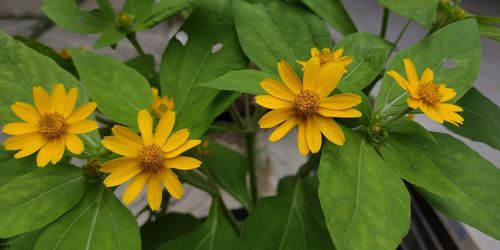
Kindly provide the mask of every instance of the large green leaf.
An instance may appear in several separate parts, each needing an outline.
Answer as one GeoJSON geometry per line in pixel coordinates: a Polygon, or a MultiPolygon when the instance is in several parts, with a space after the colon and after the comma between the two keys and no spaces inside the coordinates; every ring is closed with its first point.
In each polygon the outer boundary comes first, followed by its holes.
{"type": "Polygon", "coordinates": [[[0,173],[1,171],[0,180],[0,187],[17,177],[32,171],[36,169],[35,159],[34,155],[26,157],[20,159],[16,159],[13,157],[14,153],[13,151],[6,151],[0,146],[0,173]]]}
{"type": "Polygon", "coordinates": [[[248,165],[246,157],[239,153],[214,141],[208,141],[207,147],[202,149],[207,152],[202,153],[202,161],[208,168],[214,177],[217,183],[219,183],[222,188],[238,200],[240,201],[245,208],[250,209],[251,205],[251,198],[247,188],[246,176],[248,171],[248,165]]]}
{"type": "Polygon", "coordinates": [[[200,0],[161,0],[157,1],[143,0],[128,0],[127,3],[129,7],[128,10],[131,10],[133,14],[137,13],[137,19],[134,29],[137,31],[141,31],[154,26],[180,11],[189,7],[196,3],[196,2],[200,0]],[[142,13],[149,5],[149,10],[146,15],[142,13]],[[146,5],[143,7],[137,7],[141,5],[146,5]]]}
{"type": "Polygon", "coordinates": [[[232,226],[227,219],[222,208],[224,205],[219,198],[214,198],[208,218],[197,228],[193,231],[187,234],[185,234],[166,243],[160,246],[158,249],[173,250],[196,250],[201,249],[208,250],[231,249],[235,249],[238,241],[238,237],[232,226]]]}
{"type": "Polygon", "coordinates": [[[483,142],[499,150],[500,150],[500,108],[493,102],[483,95],[475,88],[471,88],[456,104],[464,109],[464,113],[460,113],[464,118],[464,124],[458,127],[452,125],[447,123],[445,125],[449,130],[473,140],[483,142]]]}
{"type": "Polygon", "coordinates": [[[55,220],[75,205],[80,199],[84,190],[84,178],[81,169],[72,166],[60,165],[35,170],[12,180],[0,188],[0,237],[4,238],[14,236],[37,229],[55,220]]]}
{"type": "MultiPolygon", "coordinates": [[[[11,105],[18,101],[33,103],[32,94],[32,90],[33,86],[40,86],[50,91],[56,83],[63,83],[67,89],[74,87],[78,87],[79,84],[76,78],[69,73],[58,66],[53,60],[30,49],[20,42],[13,39],[4,33],[0,32],[0,86],[2,90],[0,93],[0,122],[5,123],[11,121],[19,121],[10,108],[11,105]]],[[[83,94],[80,90],[79,97],[79,101],[83,100],[83,94]]]]}
{"type": "MultiPolygon", "coordinates": [[[[481,53],[477,26],[474,19],[469,19],[448,25],[424,39],[412,47],[403,50],[396,55],[388,66],[387,70],[394,70],[406,77],[403,64],[403,58],[410,58],[414,63],[420,75],[427,66],[434,71],[435,83],[443,83],[457,92],[457,96],[451,102],[455,102],[467,92],[472,85],[479,72],[480,58],[481,53]]],[[[383,79],[383,83],[375,104],[375,113],[380,113],[382,117],[397,113],[407,108],[406,100],[408,95],[391,77],[385,75],[383,79]]]]}
{"type": "Polygon", "coordinates": [[[250,94],[255,95],[262,95],[267,93],[260,87],[260,82],[266,78],[273,78],[273,75],[265,72],[249,69],[241,70],[232,71],[226,74],[219,77],[206,82],[202,82],[197,86],[203,87],[224,90],[228,90],[250,94]]]}
{"type": "Polygon", "coordinates": [[[344,51],[344,56],[350,56],[354,62],[347,66],[347,72],[337,87],[343,91],[347,91],[353,89],[358,89],[360,90],[369,85],[377,76],[383,68],[384,65],[392,45],[383,39],[370,33],[357,33],[345,37],[344,39],[335,45],[334,50],[342,48],[344,51]]]}
{"type": "MultiPolygon", "coordinates": [[[[453,184],[455,188],[441,194],[432,193],[422,188],[418,189],[421,194],[431,203],[431,205],[450,218],[459,220],[472,226],[497,239],[500,239],[500,195],[498,191],[500,188],[500,170],[462,142],[448,135],[439,133],[432,133],[439,143],[437,145],[424,140],[419,140],[415,142],[407,142],[419,149],[421,155],[425,155],[431,159],[439,169],[440,172],[453,184]]],[[[442,182],[440,181],[429,176],[429,181],[438,182],[442,182]]]]}
{"type": "Polygon", "coordinates": [[[423,26],[429,28],[432,24],[436,16],[439,0],[407,0],[403,1],[399,0],[379,0],[378,2],[385,7],[392,11],[408,18],[416,21],[423,26]]]}
{"type": "Polygon", "coordinates": [[[321,17],[331,25],[338,31],[344,35],[346,35],[357,32],[357,29],[350,17],[348,13],[342,4],[341,0],[302,0],[306,5],[312,9],[315,13],[321,17]]]}
{"type": "Polygon", "coordinates": [[[43,228],[33,231],[14,237],[7,239],[8,248],[6,249],[11,250],[20,250],[33,249],[35,245],[37,240],[45,227],[44,226],[43,228]]]}
{"type": "Polygon", "coordinates": [[[432,135],[429,131],[418,123],[409,119],[410,118],[401,118],[399,119],[391,122],[385,126],[385,127],[389,133],[402,134],[410,134],[423,136],[427,138],[432,141],[436,142],[435,138],[432,135]]]}
{"type": "Polygon", "coordinates": [[[331,239],[325,226],[324,216],[320,222],[316,216],[322,217],[322,213],[317,196],[317,181],[311,178],[304,179],[297,177],[289,177],[281,180],[278,190],[279,195],[260,199],[255,209],[246,220],[243,229],[239,246],[239,250],[256,249],[266,249],[271,250],[278,249],[317,250],[334,248],[331,239]]]}
{"type": "Polygon", "coordinates": [[[161,83],[161,94],[173,98],[175,104],[174,108],[178,115],[176,124],[177,128],[189,128],[193,137],[197,137],[204,133],[214,119],[230,105],[240,94],[229,92],[224,92],[198,87],[198,83],[208,81],[218,77],[232,70],[246,68],[248,62],[239,46],[233,22],[230,0],[204,1],[186,21],[181,28],[188,36],[187,44],[183,45],[179,40],[171,40],[163,56],[160,73],[161,83]],[[216,49],[221,46],[220,51],[216,49]]]}
{"type": "Polygon", "coordinates": [[[151,250],[155,249],[163,243],[174,239],[183,235],[191,232],[201,224],[201,221],[189,214],[168,213],[167,215],[159,217],[153,222],[149,221],[141,227],[142,249],[147,250],[151,250]]]}
{"type": "Polygon", "coordinates": [[[128,67],[123,63],[111,58],[91,52],[71,49],[71,54],[81,78],[82,82],[85,86],[92,100],[98,102],[98,109],[102,111],[108,117],[117,122],[134,127],[137,127],[137,114],[139,110],[149,108],[152,101],[152,96],[148,81],[134,69],[128,67]]]}
{"type": "Polygon", "coordinates": [[[340,249],[395,249],[409,229],[410,217],[410,198],[402,181],[380,157],[371,145],[365,135],[345,130],[346,142],[343,146],[336,146],[330,143],[326,144],[322,151],[319,173],[319,196],[326,219],[327,225],[336,247],[340,249]]]}
{"type": "Polygon", "coordinates": [[[131,212],[114,196],[113,190],[105,188],[102,184],[94,183],[96,184],[89,185],[81,201],[75,207],[44,230],[37,241],[34,249],[104,249],[141,249],[141,242],[139,228],[135,219],[131,212]]]}
{"type": "Polygon", "coordinates": [[[310,50],[312,47],[325,48],[330,48],[332,45],[330,35],[325,23],[318,17],[306,10],[285,1],[256,1],[252,2],[248,0],[233,0],[233,8],[238,35],[239,40],[246,55],[261,69],[270,73],[277,73],[277,63],[281,60],[285,60],[290,64],[299,72],[300,65],[295,62],[298,60],[307,60],[310,56],[310,50]]]}

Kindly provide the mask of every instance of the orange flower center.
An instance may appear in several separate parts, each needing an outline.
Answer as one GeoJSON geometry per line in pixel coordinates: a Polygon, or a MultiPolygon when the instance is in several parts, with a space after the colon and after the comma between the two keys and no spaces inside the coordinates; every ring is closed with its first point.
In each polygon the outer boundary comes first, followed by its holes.
{"type": "Polygon", "coordinates": [[[39,131],[44,137],[49,138],[53,138],[58,137],[62,135],[66,132],[67,128],[67,125],[65,121],[64,117],[59,114],[54,112],[55,113],[46,113],[42,115],[39,121],[39,131]]]}
{"type": "Polygon", "coordinates": [[[152,144],[154,145],[148,145],[143,147],[139,152],[138,156],[141,167],[146,171],[151,171],[149,172],[155,171],[162,167],[165,161],[165,153],[159,146],[152,144]]]}
{"type": "Polygon", "coordinates": [[[439,90],[439,86],[435,84],[431,83],[424,83],[419,85],[418,92],[419,96],[426,102],[430,104],[434,104],[439,103],[442,97],[442,96],[439,90]]]}
{"type": "Polygon", "coordinates": [[[320,100],[319,96],[315,93],[308,90],[302,90],[300,94],[296,97],[295,101],[295,105],[297,112],[300,116],[309,116],[315,113],[319,107],[319,100],[320,100]]]}
{"type": "Polygon", "coordinates": [[[330,62],[332,59],[332,55],[329,50],[326,49],[322,50],[322,51],[319,56],[320,60],[320,64],[323,65],[330,62]]]}

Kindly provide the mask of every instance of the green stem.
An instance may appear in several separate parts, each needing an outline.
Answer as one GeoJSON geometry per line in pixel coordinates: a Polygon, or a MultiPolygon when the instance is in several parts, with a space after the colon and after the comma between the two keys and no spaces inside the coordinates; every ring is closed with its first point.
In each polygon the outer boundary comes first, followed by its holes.
{"type": "Polygon", "coordinates": [[[241,116],[238,110],[234,104],[234,103],[229,107],[229,111],[232,117],[235,121],[239,127],[244,128],[245,126],[245,122],[243,118],[241,116]]]}
{"type": "Polygon", "coordinates": [[[257,178],[255,160],[256,157],[255,152],[255,139],[256,133],[252,131],[251,132],[247,132],[245,139],[246,145],[246,153],[249,166],[250,184],[250,188],[252,200],[252,204],[255,206],[256,202],[257,204],[258,195],[257,178]]]}
{"type": "Polygon", "coordinates": [[[414,109],[410,108],[409,106],[408,108],[393,116],[392,116],[386,120],[383,121],[379,124],[382,126],[389,124],[389,123],[394,121],[402,117],[414,109]]]}
{"type": "Polygon", "coordinates": [[[389,55],[391,55],[393,51],[394,51],[404,34],[409,26],[410,22],[411,24],[411,19],[410,20],[409,18],[403,27],[401,31],[396,39],[394,43],[394,46],[389,53],[389,55]]]}
{"type": "Polygon", "coordinates": [[[154,66],[148,61],[147,56],[143,49],[139,43],[136,36],[136,33],[130,33],[130,34],[126,36],[136,50],[141,58],[143,59],[143,61],[147,67],[148,67],[151,72],[153,79],[155,82],[155,84],[159,84],[159,79],[154,66]]]}
{"type": "Polygon", "coordinates": [[[307,162],[302,165],[299,169],[297,173],[297,175],[301,177],[305,177],[309,175],[312,170],[314,170],[315,167],[318,166],[320,161],[321,155],[319,152],[318,154],[314,154],[310,156],[307,162]]]}
{"type": "Polygon", "coordinates": [[[191,185],[196,187],[212,195],[212,196],[216,196],[219,194],[218,190],[211,185],[207,183],[199,177],[191,174],[192,173],[184,171],[180,170],[182,171],[176,171],[176,172],[182,180],[190,184],[191,185]]]}
{"type": "Polygon", "coordinates": [[[380,37],[385,38],[387,29],[389,14],[389,10],[386,8],[385,7],[383,11],[382,24],[380,33],[380,37]]]}
{"type": "Polygon", "coordinates": [[[238,222],[232,213],[222,200],[222,199],[220,196],[219,199],[221,199],[221,202],[223,210],[226,214],[226,216],[228,219],[230,223],[236,232],[238,236],[239,235],[241,234],[241,230],[238,222]]]}

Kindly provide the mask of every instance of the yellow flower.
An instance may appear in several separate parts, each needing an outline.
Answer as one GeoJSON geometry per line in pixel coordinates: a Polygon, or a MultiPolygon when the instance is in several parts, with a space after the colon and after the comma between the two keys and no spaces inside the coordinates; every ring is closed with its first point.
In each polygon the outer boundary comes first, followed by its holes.
{"type": "Polygon", "coordinates": [[[421,111],[433,120],[441,124],[446,121],[458,126],[458,124],[463,124],[464,119],[456,113],[464,110],[460,107],[452,104],[443,103],[450,100],[456,96],[456,92],[452,89],[447,87],[443,84],[437,84],[433,83],[434,73],[430,68],[426,68],[419,79],[416,69],[413,63],[410,59],[403,59],[406,73],[408,79],[404,79],[400,74],[394,71],[389,71],[387,74],[393,78],[400,86],[402,88],[409,93],[409,97],[407,101],[408,106],[414,109],[420,108],[421,111]]]}
{"type": "Polygon", "coordinates": [[[173,111],[174,107],[174,104],[173,99],[170,99],[166,96],[160,97],[158,92],[158,88],[152,87],[153,101],[150,106],[151,109],[156,117],[160,118],[161,117],[165,114],[170,111],[173,111]]]}
{"type": "Polygon", "coordinates": [[[345,138],[342,129],[330,118],[335,117],[347,118],[360,117],[361,113],[353,107],[361,102],[361,96],[347,93],[329,96],[335,88],[344,74],[345,66],[341,64],[333,63],[321,68],[319,57],[314,57],[306,64],[303,84],[291,67],[284,60],[277,64],[280,76],[284,83],[271,79],[265,79],[260,83],[262,87],[269,95],[256,96],[256,103],[266,108],[273,109],[262,117],[259,122],[260,128],[270,128],[279,125],[268,138],[272,142],[278,141],[294,127],[298,125],[298,150],[304,156],[310,151],[314,153],[320,151],[322,140],[321,133],[329,140],[338,145],[343,145],[345,138]]]}
{"type": "Polygon", "coordinates": [[[74,110],[77,98],[78,90],[73,87],[67,94],[63,84],[55,84],[50,95],[41,87],[33,87],[33,98],[36,108],[27,103],[21,102],[17,102],[11,106],[13,112],[25,122],[17,122],[6,124],[3,128],[3,132],[14,136],[5,140],[3,144],[6,150],[21,150],[14,155],[15,158],[21,158],[32,154],[38,151],[37,160],[37,165],[44,168],[49,162],[56,164],[62,157],[64,153],[65,147],[72,153],[79,154],[83,151],[84,147],[82,140],[75,134],[81,134],[90,132],[98,128],[98,124],[92,120],[86,119],[96,109],[96,103],[92,102],[86,103],[74,110]]]}
{"type": "Polygon", "coordinates": [[[61,56],[63,59],[68,60],[72,57],[71,56],[68,49],[67,48],[63,48],[65,49],[61,49],[58,53],[60,57],[61,56]]]}
{"type": "MultiPolygon", "coordinates": [[[[344,66],[346,66],[352,63],[352,58],[351,58],[347,56],[342,56],[344,50],[341,48],[332,53],[329,48],[323,48],[321,52],[316,48],[312,48],[310,52],[311,54],[311,58],[317,57],[320,59],[321,65],[322,66],[323,66],[331,62],[339,63],[343,65],[344,66]]],[[[307,62],[308,61],[297,61],[298,63],[302,65],[302,69],[303,71],[305,66],[307,62]]]]}
{"type": "Polygon", "coordinates": [[[120,185],[133,179],[124,191],[123,200],[125,204],[130,204],[139,194],[145,185],[147,186],[147,200],[152,210],[157,210],[161,207],[162,195],[162,183],[174,198],[180,199],[184,193],[182,185],[172,169],[188,170],[198,168],[202,162],[191,157],[179,156],[184,152],[200,144],[201,140],[188,140],[189,134],[188,129],[183,129],[171,134],[175,121],[175,112],[170,112],[160,118],[154,134],[153,130],[153,120],[148,110],[141,110],[138,114],[138,126],[142,136],[138,135],[128,128],[117,125],[112,128],[113,136],[107,136],[102,140],[102,144],[111,151],[124,157],[111,160],[104,163],[100,170],[110,174],[104,181],[105,185],[109,187],[120,185]]]}

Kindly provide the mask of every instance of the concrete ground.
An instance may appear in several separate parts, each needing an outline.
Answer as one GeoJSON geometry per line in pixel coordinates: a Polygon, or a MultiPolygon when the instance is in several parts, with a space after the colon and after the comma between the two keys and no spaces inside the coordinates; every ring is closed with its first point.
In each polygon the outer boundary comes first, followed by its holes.
{"type": "MultiPolygon", "coordinates": [[[[283,176],[295,173],[298,167],[305,159],[297,154],[290,146],[296,143],[295,136],[289,136],[274,144],[267,143],[266,134],[262,132],[259,148],[263,153],[259,160],[262,166],[259,184],[265,195],[272,195],[275,191],[278,180],[283,176]]],[[[12,35],[21,35],[28,36],[38,24],[42,14],[40,10],[42,0],[0,0],[0,30],[12,35]]],[[[500,43],[482,37],[482,61],[480,74],[475,85],[480,91],[494,102],[500,105],[500,43]]],[[[359,30],[375,33],[379,33],[382,8],[373,0],[343,0],[344,4],[352,17],[359,30]]],[[[154,55],[158,65],[164,49],[170,39],[174,36],[181,24],[179,21],[174,20],[161,24],[152,30],[140,33],[138,37],[146,52],[154,55]]],[[[40,34],[39,40],[58,50],[69,47],[92,46],[98,36],[93,35],[81,35],[67,32],[58,27],[54,26],[40,34]]],[[[188,187],[186,197],[179,201],[174,201],[170,210],[184,212],[189,211],[198,216],[203,216],[207,213],[210,199],[207,195],[193,188],[188,187]]],[[[463,5],[465,9],[471,12],[494,16],[500,14],[500,1],[486,0],[465,0],[463,5]]],[[[480,248],[486,250],[500,249],[500,241],[495,240],[466,225],[466,229],[480,248]]],[[[405,48],[420,40],[427,32],[417,24],[413,22],[399,44],[398,49],[405,48]]],[[[500,153],[487,145],[460,138],[497,166],[500,167],[500,153]]],[[[101,52],[123,60],[137,56],[130,42],[122,41],[115,50],[102,48],[101,52]]],[[[403,17],[391,13],[387,34],[387,39],[393,42],[406,21],[403,17]]],[[[419,115],[416,119],[427,128],[434,131],[447,132],[443,127],[419,115]]],[[[137,213],[145,203],[144,199],[132,204],[131,209],[137,213]]],[[[83,5],[89,10],[95,6],[95,0],[84,0],[83,5]]],[[[123,4],[123,0],[111,0],[115,7],[120,8],[123,4]]],[[[237,202],[226,196],[230,207],[238,207],[237,202]]],[[[231,139],[229,144],[235,148],[239,148],[240,143],[236,140],[231,139]]],[[[334,32],[333,37],[338,41],[338,35],[334,32]]]]}

